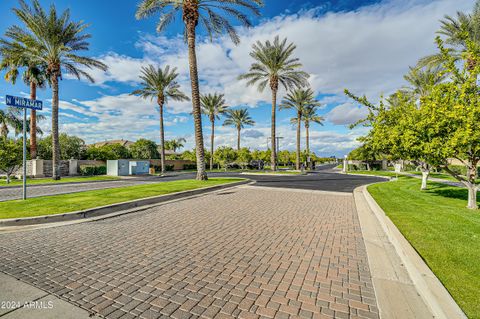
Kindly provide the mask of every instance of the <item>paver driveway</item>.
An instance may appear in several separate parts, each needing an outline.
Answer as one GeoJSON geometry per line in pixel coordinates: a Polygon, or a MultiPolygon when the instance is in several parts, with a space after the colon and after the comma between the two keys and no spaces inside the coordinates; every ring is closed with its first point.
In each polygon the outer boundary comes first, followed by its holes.
{"type": "Polygon", "coordinates": [[[38,230],[0,235],[0,270],[108,318],[156,318],[160,317],[189,318],[199,317],[210,318],[273,318],[301,317],[308,318],[379,318],[363,240],[352,194],[329,193],[301,190],[270,189],[252,186],[244,186],[225,191],[163,205],[140,212],[106,220],[38,230]]]}

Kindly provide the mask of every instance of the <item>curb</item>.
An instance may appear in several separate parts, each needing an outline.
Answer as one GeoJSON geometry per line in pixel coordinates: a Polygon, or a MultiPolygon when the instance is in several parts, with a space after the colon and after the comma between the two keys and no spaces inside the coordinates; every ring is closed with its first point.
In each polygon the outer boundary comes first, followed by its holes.
{"type": "MultiPolygon", "coordinates": [[[[395,279],[389,278],[386,280],[391,284],[397,282],[397,288],[404,293],[397,295],[397,298],[404,297],[408,302],[410,308],[400,309],[406,313],[389,313],[394,308],[398,308],[400,305],[385,304],[382,306],[379,302],[380,313],[382,316],[382,308],[388,309],[383,318],[396,318],[396,316],[401,316],[398,318],[410,318],[413,312],[413,318],[419,317],[419,313],[426,310],[421,308],[425,306],[433,318],[444,319],[451,319],[455,318],[466,319],[467,317],[440,281],[427,265],[423,259],[402,234],[370,194],[367,189],[368,185],[363,185],[354,190],[355,198],[355,202],[357,206],[364,205],[368,206],[374,218],[378,223],[383,234],[377,234],[378,238],[383,238],[383,243],[390,247],[396,256],[390,256],[390,263],[395,264],[398,269],[394,269],[395,273],[395,279]],[[415,294],[408,296],[408,288],[414,288],[415,294]],[[395,257],[399,259],[398,262],[394,262],[395,257]],[[364,198],[358,198],[360,194],[364,198]],[[402,271],[406,276],[402,277],[402,271]]],[[[385,287],[379,289],[376,291],[380,295],[379,290],[383,290],[384,300],[393,303],[398,302],[399,299],[393,299],[385,293],[385,287]]],[[[361,223],[363,228],[363,223],[367,220],[365,214],[359,212],[361,223]]],[[[378,246],[380,242],[373,240],[371,244],[378,246]]],[[[378,282],[385,281],[385,278],[378,278],[378,282]]],[[[390,294],[394,290],[389,286],[390,294]]],[[[371,277],[375,277],[373,271],[371,277]]]]}
{"type": "Polygon", "coordinates": [[[214,191],[221,190],[250,183],[252,181],[247,179],[242,181],[196,189],[140,199],[104,206],[88,209],[86,210],[53,215],[40,216],[24,218],[16,218],[0,220],[0,227],[4,228],[8,227],[23,226],[28,226],[59,222],[65,222],[91,218],[110,214],[122,211],[134,209],[161,203],[186,197],[208,193],[214,191]]]}

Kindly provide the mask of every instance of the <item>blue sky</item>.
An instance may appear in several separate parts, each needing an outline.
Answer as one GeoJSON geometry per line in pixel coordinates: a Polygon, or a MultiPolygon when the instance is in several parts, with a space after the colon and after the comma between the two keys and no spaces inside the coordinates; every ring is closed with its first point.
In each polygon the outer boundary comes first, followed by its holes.
{"type": "MultiPolygon", "coordinates": [[[[237,76],[247,70],[251,61],[248,55],[251,45],[257,40],[266,40],[278,34],[296,43],[298,56],[311,76],[310,82],[324,106],[319,112],[326,118],[324,126],[315,125],[312,130],[312,148],[320,156],[341,156],[359,144],[355,140],[366,131],[362,128],[348,130],[347,125],[365,116],[365,109],[348,101],[342,93],[344,87],[377,100],[381,94],[388,94],[405,84],[402,79],[409,65],[414,65],[418,58],[435,51],[434,38],[441,16],[459,11],[469,11],[473,6],[474,0],[338,0],[333,1],[267,0],[261,17],[254,19],[255,26],[251,29],[238,28],[242,43],[235,47],[227,37],[219,37],[211,43],[200,32],[198,51],[199,67],[202,93],[218,91],[225,94],[228,103],[233,107],[248,107],[257,125],[244,131],[243,145],[253,148],[265,149],[270,123],[269,92],[260,93],[236,80],[237,76]]],[[[158,17],[140,21],[135,20],[135,1],[128,0],[110,1],[92,1],[40,0],[46,6],[53,2],[59,10],[70,8],[73,20],[83,20],[91,24],[88,32],[92,34],[90,50],[85,54],[102,60],[111,67],[107,73],[94,71],[95,84],[65,78],[61,83],[60,93],[61,105],[61,131],[81,137],[88,143],[115,138],[134,140],[144,137],[158,141],[158,114],[153,103],[127,95],[137,87],[140,67],[151,63],[161,65],[169,64],[178,67],[182,87],[189,94],[188,69],[185,45],[181,38],[182,24],[178,20],[163,34],[156,34],[155,25],[158,17]]],[[[193,147],[193,123],[189,114],[191,107],[189,103],[172,103],[167,106],[166,139],[181,137],[187,138],[187,148],[193,147]]],[[[281,148],[295,149],[295,130],[289,123],[292,112],[280,111],[278,118],[278,135],[283,136],[281,148]]],[[[0,1],[2,16],[0,23],[0,35],[16,20],[10,9],[17,4],[13,1],[0,1]]],[[[28,88],[20,83],[14,86],[0,81],[0,104],[5,94],[28,95],[28,88]]],[[[235,145],[235,129],[218,126],[217,145],[235,145]]],[[[48,117],[50,109],[50,89],[39,91],[39,98],[45,101],[44,114],[48,117]]],[[[205,140],[208,146],[210,124],[204,119],[205,140]]],[[[48,133],[50,118],[40,124],[48,133]]]]}

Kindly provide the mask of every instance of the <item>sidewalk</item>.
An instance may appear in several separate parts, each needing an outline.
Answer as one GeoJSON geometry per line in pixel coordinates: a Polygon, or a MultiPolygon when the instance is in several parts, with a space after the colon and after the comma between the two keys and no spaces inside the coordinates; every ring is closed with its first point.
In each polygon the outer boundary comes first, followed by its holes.
{"type": "Polygon", "coordinates": [[[31,285],[22,282],[6,274],[0,273],[0,280],[1,284],[0,295],[0,318],[5,319],[36,319],[40,318],[45,319],[77,319],[100,318],[97,316],[93,316],[87,311],[60,299],[31,285]]]}
{"type": "MultiPolygon", "coordinates": [[[[445,184],[446,185],[458,187],[465,188],[465,187],[462,183],[454,181],[451,181],[439,178],[430,177],[429,176],[428,181],[445,184]]],[[[419,179],[422,179],[422,176],[405,172],[401,172],[398,174],[402,175],[419,179]]]]}

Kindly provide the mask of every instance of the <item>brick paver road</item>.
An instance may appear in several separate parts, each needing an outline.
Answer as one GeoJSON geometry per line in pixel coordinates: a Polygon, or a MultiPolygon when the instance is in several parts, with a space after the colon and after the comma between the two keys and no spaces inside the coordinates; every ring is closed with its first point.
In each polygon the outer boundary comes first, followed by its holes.
{"type": "Polygon", "coordinates": [[[4,272],[108,318],[232,318],[379,318],[363,240],[352,194],[333,194],[302,190],[267,189],[250,185],[217,193],[167,204],[136,213],[95,222],[0,235],[0,271],[4,272]]]}

